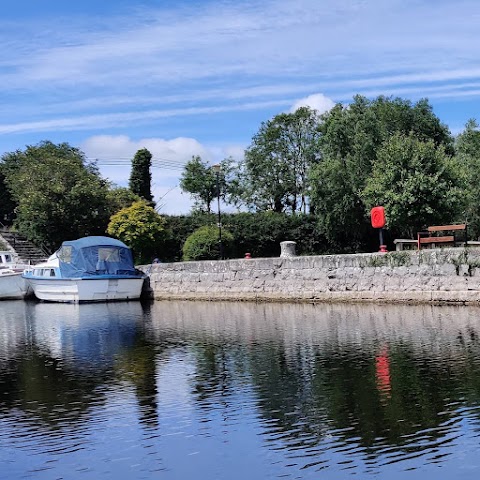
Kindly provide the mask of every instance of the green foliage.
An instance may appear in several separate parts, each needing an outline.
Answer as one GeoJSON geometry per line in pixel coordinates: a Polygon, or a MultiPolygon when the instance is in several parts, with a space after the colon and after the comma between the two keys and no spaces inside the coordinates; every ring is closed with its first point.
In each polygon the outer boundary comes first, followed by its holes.
{"type": "Polygon", "coordinates": [[[164,225],[166,221],[144,200],[140,200],[114,214],[111,218],[107,230],[108,234],[119,239],[132,248],[135,254],[137,262],[144,263],[150,263],[154,257],[161,257],[156,253],[160,250],[166,234],[164,225]]]}
{"type": "Polygon", "coordinates": [[[194,156],[186,165],[180,179],[180,186],[183,191],[189,193],[194,201],[194,205],[193,212],[196,214],[211,213],[212,209],[212,202],[219,197],[225,201],[227,197],[231,197],[236,186],[236,181],[233,177],[233,159],[227,158],[221,161],[218,174],[215,172],[212,167],[202,160],[200,156],[194,156]]]}
{"type": "MultiPolygon", "coordinates": [[[[254,257],[278,257],[280,253],[280,242],[287,240],[293,240],[297,242],[297,255],[304,255],[325,253],[329,251],[325,238],[318,231],[318,227],[315,217],[311,215],[298,215],[292,216],[270,212],[227,214],[222,215],[222,221],[224,228],[234,235],[234,241],[228,254],[229,258],[243,258],[248,251],[254,257]]],[[[182,246],[185,240],[189,235],[202,226],[215,224],[217,215],[197,214],[186,216],[165,216],[168,235],[161,252],[162,258],[168,261],[177,261],[182,259],[182,246]]]]}
{"type": "Polygon", "coordinates": [[[56,249],[63,240],[73,239],[89,235],[104,234],[111,213],[107,199],[108,183],[101,178],[95,165],[86,163],[82,152],[64,143],[57,145],[50,142],[43,142],[36,146],[29,146],[24,152],[18,151],[2,157],[6,181],[14,199],[18,203],[16,223],[17,228],[31,240],[51,250],[56,249]]]}
{"type": "Polygon", "coordinates": [[[420,141],[431,141],[434,147],[443,146],[445,152],[453,153],[453,140],[448,130],[433,113],[432,109],[427,100],[422,100],[413,105],[409,101],[380,97],[371,101],[361,96],[356,96],[352,104],[347,106],[337,105],[329,112],[322,116],[320,148],[323,160],[314,167],[311,176],[311,204],[319,218],[319,226],[335,250],[357,251],[365,249],[371,233],[363,192],[377,162],[379,153],[385,143],[394,135],[408,135],[420,141]]]}
{"type": "Polygon", "coordinates": [[[194,156],[186,165],[180,179],[180,186],[183,191],[189,193],[195,202],[195,210],[199,212],[211,213],[211,202],[217,197],[217,183],[216,175],[211,166],[202,160],[200,156],[194,156]]]}
{"type": "Polygon", "coordinates": [[[457,137],[455,146],[456,148],[456,157],[465,174],[465,192],[464,196],[466,205],[465,210],[465,217],[468,222],[468,227],[470,235],[474,238],[480,237],[480,134],[480,130],[478,124],[473,120],[469,120],[466,125],[464,131],[457,137]]]}
{"type": "MultiPolygon", "coordinates": [[[[183,261],[198,260],[212,260],[221,258],[220,247],[220,239],[218,227],[213,225],[205,225],[194,232],[187,238],[183,247],[183,261]]],[[[227,229],[222,229],[222,242],[224,255],[228,258],[234,238],[232,234],[227,229]]]]}
{"type": "Polygon", "coordinates": [[[119,211],[124,208],[131,206],[132,204],[141,200],[139,196],[133,193],[129,188],[123,187],[115,187],[110,189],[107,193],[107,199],[109,203],[111,213],[113,214],[119,211]]]}
{"type": "Polygon", "coordinates": [[[298,255],[318,254],[327,252],[328,248],[324,237],[319,233],[315,217],[306,214],[296,215],[289,215],[272,212],[261,212],[257,213],[241,213],[224,216],[223,223],[234,236],[235,242],[233,253],[237,258],[243,258],[248,251],[254,257],[278,257],[280,253],[280,242],[290,240],[297,242],[296,251],[298,255]]]}
{"type": "Polygon", "coordinates": [[[152,154],[145,148],[137,151],[132,161],[132,167],[129,182],[129,189],[135,194],[149,202],[152,203],[153,197],[151,191],[151,174],[152,154]]]}
{"type": "Polygon", "coordinates": [[[412,135],[406,136],[396,134],[379,149],[373,171],[362,194],[368,212],[373,205],[382,204],[388,213],[387,218],[389,228],[393,229],[403,236],[414,237],[417,232],[429,225],[451,223],[459,218],[462,208],[463,194],[462,179],[455,161],[446,155],[443,146],[437,148],[432,140],[422,141],[412,135]]]}
{"type": "Polygon", "coordinates": [[[14,217],[15,208],[17,204],[14,200],[10,191],[7,185],[5,176],[2,172],[2,165],[0,162],[0,223],[6,225],[10,225],[14,217]]]}
{"type": "Polygon", "coordinates": [[[238,176],[238,203],[243,203],[253,210],[260,211],[272,210],[277,213],[285,212],[294,213],[298,211],[306,211],[309,185],[308,174],[311,167],[319,158],[318,144],[320,135],[319,128],[319,119],[315,112],[306,107],[301,107],[293,113],[276,115],[272,120],[262,124],[258,132],[253,138],[251,146],[245,151],[245,158],[240,166],[238,176]]]}
{"type": "Polygon", "coordinates": [[[387,267],[393,268],[398,267],[407,266],[411,264],[411,252],[404,251],[402,252],[391,252],[384,254],[380,254],[369,257],[366,266],[373,267],[387,267]]]}

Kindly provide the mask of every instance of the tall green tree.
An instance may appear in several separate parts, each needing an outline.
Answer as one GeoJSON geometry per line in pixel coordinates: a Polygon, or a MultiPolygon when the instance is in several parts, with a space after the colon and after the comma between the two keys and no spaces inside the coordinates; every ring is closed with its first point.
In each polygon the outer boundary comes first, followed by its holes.
{"type": "Polygon", "coordinates": [[[404,99],[380,97],[370,100],[358,95],[349,106],[338,105],[322,116],[320,129],[321,133],[320,146],[322,160],[313,167],[311,177],[311,202],[318,217],[321,230],[335,249],[359,250],[364,249],[370,233],[369,221],[362,193],[378,159],[378,152],[391,137],[397,134],[411,136],[421,141],[432,141],[435,147],[442,146],[446,154],[453,154],[453,139],[448,129],[435,115],[427,100],[422,100],[414,104],[404,99]]]}
{"type": "Polygon", "coordinates": [[[395,134],[381,146],[377,155],[377,161],[361,195],[368,210],[375,205],[381,204],[386,208],[388,226],[400,235],[415,238],[417,232],[432,224],[447,224],[462,219],[464,196],[463,174],[457,160],[446,155],[444,146],[436,147],[433,140],[426,141],[420,140],[412,134],[408,135],[395,134]]]}
{"type": "Polygon", "coordinates": [[[216,179],[215,173],[210,165],[197,155],[193,157],[185,166],[180,178],[180,188],[185,192],[189,193],[194,202],[194,210],[201,212],[210,213],[212,201],[216,198],[217,194],[216,179]]]}
{"type": "Polygon", "coordinates": [[[47,141],[34,146],[28,146],[25,151],[18,151],[5,156],[7,167],[4,171],[7,184],[17,205],[17,215],[15,223],[19,230],[32,240],[42,244],[52,251],[64,240],[73,239],[84,236],[104,233],[111,213],[111,205],[106,197],[110,185],[101,177],[95,164],[86,162],[83,152],[65,143],[57,145],[47,141]]]}
{"type": "Polygon", "coordinates": [[[212,213],[212,203],[218,196],[225,201],[231,193],[234,182],[231,178],[233,170],[233,158],[227,158],[221,161],[218,176],[211,165],[202,160],[200,156],[194,156],[186,165],[180,179],[180,186],[183,191],[189,193],[194,201],[193,212],[206,213],[212,213]]]}
{"type": "Polygon", "coordinates": [[[151,175],[152,155],[148,149],[144,148],[137,151],[132,161],[131,175],[129,181],[129,187],[131,191],[148,202],[152,203],[153,199],[151,191],[151,175]]]}
{"type": "Polygon", "coordinates": [[[246,151],[244,160],[240,165],[238,176],[238,195],[241,202],[253,210],[259,211],[272,210],[276,212],[294,213],[300,211],[306,211],[308,203],[309,181],[309,172],[311,168],[319,159],[319,139],[320,135],[318,117],[315,111],[302,106],[293,113],[279,114],[272,119],[262,124],[258,132],[253,138],[252,143],[246,151]]]}
{"type": "Polygon", "coordinates": [[[470,119],[467,123],[463,132],[458,135],[455,143],[456,155],[461,166],[464,168],[466,185],[465,192],[465,217],[468,222],[468,229],[471,236],[477,239],[480,235],[480,129],[478,124],[474,119],[470,119]]]}

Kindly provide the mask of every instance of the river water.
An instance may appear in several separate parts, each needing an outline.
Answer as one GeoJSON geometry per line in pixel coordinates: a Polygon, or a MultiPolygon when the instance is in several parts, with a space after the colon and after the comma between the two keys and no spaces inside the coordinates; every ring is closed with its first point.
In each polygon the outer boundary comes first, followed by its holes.
{"type": "Polygon", "coordinates": [[[0,303],[0,476],[1,480],[32,479],[44,480],[71,479],[298,479],[475,479],[480,477],[480,309],[465,307],[273,304],[181,302],[86,304],[54,304],[16,301],[0,303]]]}

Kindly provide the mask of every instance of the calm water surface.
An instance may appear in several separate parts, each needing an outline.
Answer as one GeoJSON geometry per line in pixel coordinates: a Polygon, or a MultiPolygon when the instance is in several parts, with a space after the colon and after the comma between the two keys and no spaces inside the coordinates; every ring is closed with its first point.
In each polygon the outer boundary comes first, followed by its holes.
{"type": "Polygon", "coordinates": [[[69,305],[21,302],[0,302],[0,478],[5,480],[108,479],[356,479],[476,479],[480,477],[480,309],[465,307],[248,304],[175,302],[69,305]]]}

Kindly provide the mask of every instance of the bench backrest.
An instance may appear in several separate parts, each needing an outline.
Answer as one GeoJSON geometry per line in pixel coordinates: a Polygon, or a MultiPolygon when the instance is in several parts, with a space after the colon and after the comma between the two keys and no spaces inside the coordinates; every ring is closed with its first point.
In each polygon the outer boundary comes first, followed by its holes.
{"type": "Polygon", "coordinates": [[[434,226],[430,226],[427,228],[428,232],[448,231],[453,230],[465,230],[467,226],[466,224],[455,224],[457,225],[452,225],[434,226]]]}

